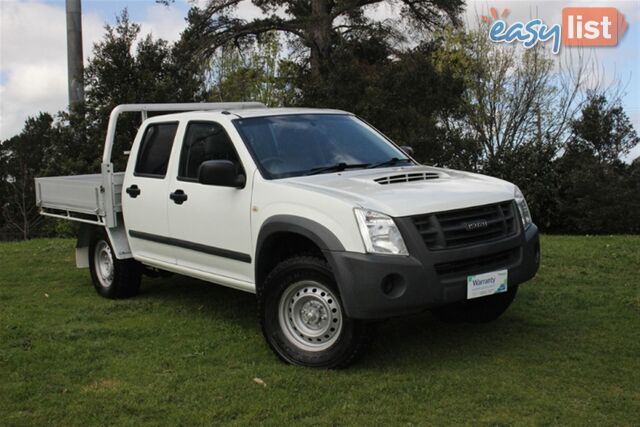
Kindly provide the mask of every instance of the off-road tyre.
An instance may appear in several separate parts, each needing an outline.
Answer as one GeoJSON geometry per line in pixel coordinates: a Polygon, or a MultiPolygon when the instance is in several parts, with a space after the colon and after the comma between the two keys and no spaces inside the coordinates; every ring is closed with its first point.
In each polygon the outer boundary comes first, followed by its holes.
{"type": "Polygon", "coordinates": [[[347,367],[354,362],[363,354],[372,336],[372,325],[366,322],[349,318],[345,313],[333,273],[325,260],[315,256],[298,256],[282,261],[269,273],[263,285],[257,292],[259,318],[263,334],[270,347],[283,361],[300,366],[335,369],[347,367]]]}
{"type": "Polygon", "coordinates": [[[142,273],[142,265],[133,259],[128,259],[120,260],[115,257],[115,252],[105,232],[97,232],[93,237],[89,249],[89,263],[92,281],[97,293],[105,298],[116,299],[132,297],[139,293],[142,273]]]}

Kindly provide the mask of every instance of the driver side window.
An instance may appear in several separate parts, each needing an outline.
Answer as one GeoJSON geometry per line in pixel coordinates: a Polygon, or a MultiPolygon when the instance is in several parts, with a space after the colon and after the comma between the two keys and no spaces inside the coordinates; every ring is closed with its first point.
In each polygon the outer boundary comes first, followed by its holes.
{"type": "Polygon", "coordinates": [[[234,163],[237,168],[241,168],[239,159],[232,142],[224,129],[220,124],[213,122],[190,122],[187,127],[181,152],[178,176],[179,179],[189,181],[197,181],[198,177],[198,168],[203,162],[211,160],[228,160],[234,163]]]}

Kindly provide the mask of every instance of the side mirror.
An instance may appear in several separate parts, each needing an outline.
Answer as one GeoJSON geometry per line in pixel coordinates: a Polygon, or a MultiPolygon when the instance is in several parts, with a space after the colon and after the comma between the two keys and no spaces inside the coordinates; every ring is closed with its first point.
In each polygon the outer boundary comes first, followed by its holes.
{"type": "Polygon", "coordinates": [[[239,188],[244,188],[246,181],[245,175],[238,173],[236,165],[232,162],[228,160],[210,160],[202,163],[198,169],[198,181],[205,185],[212,185],[239,188]]]}
{"type": "Polygon", "coordinates": [[[412,147],[407,145],[403,145],[405,146],[400,146],[400,147],[408,156],[413,157],[414,153],[414,151],[412,147]]]}

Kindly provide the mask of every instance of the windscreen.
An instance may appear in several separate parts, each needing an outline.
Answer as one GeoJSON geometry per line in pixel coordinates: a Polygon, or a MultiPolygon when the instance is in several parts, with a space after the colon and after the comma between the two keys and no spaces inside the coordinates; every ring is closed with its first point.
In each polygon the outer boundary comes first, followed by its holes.
{"type": "Polygon", "coordinates": [[[238,119],[234,121],[242,137],[267,178],[273,179],[305,175],[318,172],[328,172],[350,168],[369,167],[395,159],[402,161],[410,161],[405,154],[385,139],[382,135],[362,121],[352,116],[344,114],[307,114],[305,115],[287,115],[238,119]]]}

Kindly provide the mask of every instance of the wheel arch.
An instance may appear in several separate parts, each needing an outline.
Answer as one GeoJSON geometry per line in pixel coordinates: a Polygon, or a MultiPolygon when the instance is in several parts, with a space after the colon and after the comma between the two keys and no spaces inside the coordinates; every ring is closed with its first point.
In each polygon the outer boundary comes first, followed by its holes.
{"type": "Polygon", "coordinates": [[[96,234],[101,232],[106,234],[110,242],[114,249],[116,258],[121,260],[125,259],[129,259],[133,257],[131,251],[125,229],[123,224],[122,217],[119,217],[118,226],[111,228],[95,225],[82,223],[78,231],[75,251],[76,265],[79,268],[89,268],[89,248],[93,238],[96,234]]]}
{"type": "Polygon", "coordinates": [[[338,238],[328,228],[310,219],[292,215],[276,215],[266,220],[261,227],[256,244],[255,263],[255,276],[256,290],[259,291],[262,287],[265,279],[269,272],[282,258],[278,258],[278,254],[274,254],[275,245],[285,239],[294,248],[303,248],[313,252],[327,260],[333,269],[333,261],[330,255],[331,251],[344,251],[344,247],[338,238]]]}

